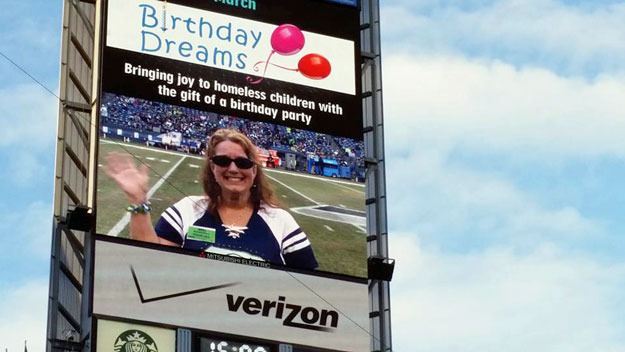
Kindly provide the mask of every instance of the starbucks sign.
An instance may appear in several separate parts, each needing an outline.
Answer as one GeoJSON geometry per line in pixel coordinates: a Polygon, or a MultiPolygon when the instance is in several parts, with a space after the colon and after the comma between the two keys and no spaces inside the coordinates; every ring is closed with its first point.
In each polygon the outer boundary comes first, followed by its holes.
{"type": "Polygon", "coordinates": [[[96,352],[152,352],[175,351],[175,330],[145,325],[99,319],[97,322],[97,331],[96,352]]]}
{"type": "Polygon", "coordinates": [[[116,352],[158,352],[158,349],[153,339],[146,333],[140,330],[128,330],[119,335],[115,343],[113,351],[116,352]]]}

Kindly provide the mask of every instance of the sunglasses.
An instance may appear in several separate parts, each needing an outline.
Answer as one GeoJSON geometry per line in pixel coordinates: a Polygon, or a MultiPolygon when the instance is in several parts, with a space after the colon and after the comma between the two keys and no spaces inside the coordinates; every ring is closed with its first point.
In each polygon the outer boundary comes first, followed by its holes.
{"type": "Polygon", "coordinates": [[[229,167],[232,162],[234,162],[238,169],[248,169],[252,168],[255,164],[253,161],[248,158],[242,157],[238,157],[234,159],[224,155],[218,155],[211,158],[211,161],[215,164],[221,167],[229,167]]]}

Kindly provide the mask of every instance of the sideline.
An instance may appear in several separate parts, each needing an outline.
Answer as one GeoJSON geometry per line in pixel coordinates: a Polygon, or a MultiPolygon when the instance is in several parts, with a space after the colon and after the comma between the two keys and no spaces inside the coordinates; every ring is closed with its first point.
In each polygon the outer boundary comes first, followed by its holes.
{"type": "Polygon", "coordinates": [[[342,184],[364,188],[365,184],[358,183],[340,180],[341,179],[336,179],[325,177],[316,176],[307,174],[303,174],[296,172],[291,172],[266,168],[264,170],[268,172],[272,172],[280,174],[284,174],[296,176],[313,179],[321,181],[329,182],[333,183],[342,184]]]}
{"type": "MultiPolygon", "coordinates": [[[[188,157],[184,155],[176,154],[183,157],[162,176],[152,187],[148,192],[147,199],[150,199],[154,194],[162,185],[177,167],[188,157]]],[[[126,212],[126,213],[109,231],[106,235],[117,237],[130,221],[130,213],[126,212]]]]}

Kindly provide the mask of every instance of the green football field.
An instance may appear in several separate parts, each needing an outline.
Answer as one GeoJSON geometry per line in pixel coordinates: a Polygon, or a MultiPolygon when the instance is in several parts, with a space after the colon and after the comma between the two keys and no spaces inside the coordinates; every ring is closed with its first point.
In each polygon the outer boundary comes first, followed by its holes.
{"type": "MultiPolygon", "coordinates": [[[[321,270],[366,278],[366,238],[364,217],[365,205],[364,198],[365,190],[362,184],[282,170],[265,169],[266,174],[273,185],[283,208],[289,210],[310,239],[321,270]]],[[[103,171],[105,156],[110,152],[131,153],[136,159],[136,164],[144,163],[150,167],[150,180],[153,221],[155,222],[164,209],[188,195],[201,195],[200,173],[203,161],[200,157],[130,144],[113,143],[102,139],[99,148],[97,202],[97,233],[123,237],[128,237],[127,214],[125,209],[128,204],[123,193],[103,171]]]]}

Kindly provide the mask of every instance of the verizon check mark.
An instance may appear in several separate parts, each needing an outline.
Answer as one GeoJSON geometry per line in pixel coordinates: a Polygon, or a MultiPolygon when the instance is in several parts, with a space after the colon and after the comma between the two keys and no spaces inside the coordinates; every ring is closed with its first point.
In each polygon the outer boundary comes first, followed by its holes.
{"type": "Polygon", "coordinates": [[[130,266],[130,270],[137,290],[139,296],[142,303],[146,303],[178,297],[183,296],[190,295],[198,293],[210,291],[233,286],[238,285],[240,282],[235,282],[218,285],[208,287],[204,288],[181,292],[160,296],[149,298],[145,298],[141,289],[140,284],[133,266],[130,266]]]}

